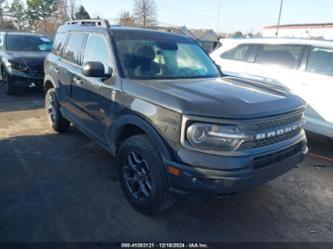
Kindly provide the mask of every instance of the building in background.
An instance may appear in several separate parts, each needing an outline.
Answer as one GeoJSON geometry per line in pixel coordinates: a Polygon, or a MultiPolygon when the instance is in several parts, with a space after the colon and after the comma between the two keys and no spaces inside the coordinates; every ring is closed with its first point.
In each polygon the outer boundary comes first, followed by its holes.
{"type": "Polygon", "coordinates": [[[190,31],[191,33],[202,47],[207,51],[210,52],[217,48],[219,44],[219,38],[217,34],[211,29],[191,29],[190,31]]]}
{"type": "MultiPolygon", "coordinates": [[[[333,23],[318,23],[314,24],[298,24],[280,25],[278,35],[279,37],[294,38],[318,39],[333,40],[333,23]]],[[[263,37],[276,37],[277,30],[277,26],[268,26],[263,28],[263,37]]]]}

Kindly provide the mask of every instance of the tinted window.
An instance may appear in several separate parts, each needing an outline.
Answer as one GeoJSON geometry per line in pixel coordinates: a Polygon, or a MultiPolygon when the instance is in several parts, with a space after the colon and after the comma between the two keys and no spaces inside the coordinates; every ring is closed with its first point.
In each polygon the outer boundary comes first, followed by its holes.
{"type": "Polygon", "coordinates": [[[52,43],[49,38],[40,36],[25,35],[19,34],[21,35],[13,34],[8,34],[7,37],[6,42],[6,46],[7,50],[12,51],[51,51],[52,47],[52,43]]]}
{"type": "Polygon", "coordinates": [[[85,49],[85,53],[83,63],[91,61],[94,61],[103,63],[105,69],[107,74],[107,72],[109,67],[110,67],[110,63],[111,59],[110,54],[109,47],[103,35],[93,34],[91,35],[90,35],[87,41],[85,49]]]}
{"type": "Polygon", "coordinates": [[[79,64],[79,59],[78,57],[85,37],[85,34],[79,33],[72,33],[69,38],[69,40],[63,53],[63,58],[64,58],[72,62],[79,64]]]}
{"type": "Polygon", "coordinates": [[[64,47],[66,41],[67,35],[66,33],[57,33],[53,46],[53,53],[57,55],[60,55],[62,50],[64,47]]]}
{"type": "Polygon", "coordinates": [[[290,69],[297,69],[300,64],[301,59],[302,55],[303,47],[298,45],[262,45],[257,54],[256,63],[262,64],[282,67],[290,69]]]}
{"type": "Polygon", "coordinates": [[[327,75],[329,76],[333,76],[333,49],[319,48],[312,48],[309,55],[307,68],[306,71],[312,73],[327,75]]]}
{"type": "Polygon", "coordinates": [[[226,59],[241,61],[249,61],[249,58],[255,46],[253,45],[240,45],[235,48],[231,50],[227,51],[221,55],[221,58],[226,59]]]}

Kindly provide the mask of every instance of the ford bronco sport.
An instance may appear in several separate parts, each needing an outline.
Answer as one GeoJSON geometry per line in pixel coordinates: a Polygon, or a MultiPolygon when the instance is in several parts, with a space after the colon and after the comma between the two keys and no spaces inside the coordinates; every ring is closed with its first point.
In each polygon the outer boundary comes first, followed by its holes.
{"type": "Polygon", "coordinates": [[[211,59],[196,42],[186,36],[146,29],[115,27],[111,27],[107,21],[99,20],[69,22],[60,27],[56,36],[53,51],[46,57],[44,86],[46,93],[46,109],[52,128],[58,132],[65,132],[71,123],[117,157],[120,182],[125,195],[131,204],[138,210],[144,213],[153,213],[170,207],[174,200],[173,195],[204,198],[223,196],[247,190],[280,176],[301,162],[307,150],[306,139],[303,129],[303,115],[305,104],[300,98],[282,90],[268,87],[258,82],[223,76],[211,59]]]}

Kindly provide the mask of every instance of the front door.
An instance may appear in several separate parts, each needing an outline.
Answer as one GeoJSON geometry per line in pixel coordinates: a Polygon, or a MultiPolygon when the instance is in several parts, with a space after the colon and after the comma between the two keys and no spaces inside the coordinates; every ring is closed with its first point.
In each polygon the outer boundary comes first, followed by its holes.
{"type": "Polygon", "coordinates": [[[90,34],[87,39],[83,54],[82,63],[83,64],[87,62],[101,62],[104,66],[106,76],[102,78],[88,77],[81,74],[74,77],[73,80],[73,97],[78,106],[82,109],[86,116],[84,124],[88,130],[99,137],[97,138],[104,139],[106,127],[108,123],[109,117],[113,104],[112,97],[114,89],[116,85],[115,77],[112,77],[112,70],[113,66],[111,54],[111,47],[107,37],[99,33],[95,34],[90,34]]]}

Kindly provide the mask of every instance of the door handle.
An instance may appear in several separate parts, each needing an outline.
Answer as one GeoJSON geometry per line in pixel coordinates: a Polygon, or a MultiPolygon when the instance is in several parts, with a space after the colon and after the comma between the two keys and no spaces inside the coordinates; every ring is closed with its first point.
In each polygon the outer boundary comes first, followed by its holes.
{"type": "Polygon", "coordinates": [[[77,85],[82,85],[83,83],[84,82],[80,79],[75,77],[73,79],[73,83],[77,85]]]}

